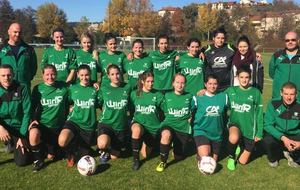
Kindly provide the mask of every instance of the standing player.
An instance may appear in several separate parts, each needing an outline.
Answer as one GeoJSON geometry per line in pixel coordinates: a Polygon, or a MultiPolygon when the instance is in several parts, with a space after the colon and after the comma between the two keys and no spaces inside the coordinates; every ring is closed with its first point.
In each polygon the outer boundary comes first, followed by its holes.
{"type": "Polygon", "coordinates": [[[131,60],[125,59],[124,64],[124,70],[127,72],[128,76],[128,83],[131,85],[132,89],[137,85],[138,77],[139,75],[145,71],[150,70],[152,70],[152,62],[149,56],[147,56],[144,52],[143,54],[144,45],[142,40],[138,39],[134,41],[133,42],[132,47],[133,55],[133,59],[131,60]]]}
{"type": "Polygon", "coordinates": [[[236,75],[237,75],[239,82],[239,86],[229,87],[225,92],[228,96],[231,110],[228,124],[229,132],[228,150],[229,156],[227,167],[230,170],[235,170],[235,155],[236,149],[241,140],[243,143],[241,144],[243,149],[239,158],[238,162],[243,165],[247,163],[251,153],[255,147],[255,143],[262,139],[263,131],[263,110],[262,97],[260,91],[256,88],[249,86],[249,82],[251,77],[251,70],[249,66],[243,64],[238,67],[236,75]]]}
{"type": "Polygon", "coordinates": [[[130,98],[135,108],[135,112],[133,117],[131,129],[132,133],[133,162],[132,169],[136,170],[140,168],[139,152],[141,149],[142,156],[145,158],[149,156],[155,144],[157,136],[157,132],[160,126],[158,115],[158,108],[162,106],[163,97],[162,93],[152,89],[154,82],[153,77],[153,73],[150,71],[145,71],[144,73],[140,74],[137,86],[137,90],[132,92],[130,98]]]}
{"type": "MultiPolygon", "coordinates": [[[[94,37],[91,33],[87,31],[81,35],[81,44],[82,48],[76,51],[76,60],[78,68],[81,65],[87,65],[90,67],[91,71],[91,80],[94,81],[98,81],[97,78],[97,70],[99,70],[99,53],[96,48],[96,43],[94,37]]],[[[79,80],[77,77],[77,81],[79,82],[79,80]]]]}
{"type": "Polygon", "coordinates": [[[180,160],[182,157],[185,149],[187,145],[189,139],[189,135],[192,133],[192,129],[188,120],[191,118],[191,107],[192,95],[189,93],[185,93],[184,89],[186,82],[186,77],[182,74],[176,74],[173,78],[172,83],[175,90],[165,94],[165,97],[163,105],[163,109],[166,114],[166,119],[162,122],[160,132],[161,130],[160,151],[161,159],[161,163],[157,166],[156,170],[161,172],[165,169],[172,142],[173,144],[173,155],[176,160],[180,160]]]}
{"type": "Polygon", "coordinates": [[[130,94],[130,90],[131,88],[129,84],[123,83],[121,81],[121,72],[119,66],[114,64],[110,64],[107,68],[107,76],[111,82],[107,85],[102,85],[99,94],[99,102],[103,107],[102,112],[100,116],[98,128],[98,133],[97,144],[100,151],[100,162],[105,163],[110,155],[110,159],[115,159],[119,157],[121,150],[125,144],[127,121],[127,110],[128,101],[130,94]]]}
{"type": "Polygon", "coordinates": [[[115,36],[111,33],[106,33],[105,36],[105,45],[107,49],[108,50],[99,54],[99,64],[102,75],[101,85],[102,84],[110,84],[111,81],[110,80],[107,75],[107,71],[106,70],[109,64],[111,64],[111,63],[116,65],[119,66],[120,70],[120,81],[122,82],[124,81],[123,77],[124,71],[124,60],[126,56],[125,55],[123,52],[115,50],[117,49],[117,40],[115,36]]]}
{"type": "Polygon", "coordinates": [[[44,149],[45,147],[48,154],[48,158],[52,159],[58,156],[60,152],[58,142],[58,137],[66,119],[66,114],[65,107],[66,109],[67,91],[68,88],[66,83],[62,81],[56,81],[57,72],[55,67],[52,65],[46,64],[42,70],[42,75],[44,82],[35,86],[32,93],[32,107],[34,111],[33,115],[34,117],[33,121],[29,127],[29,139],[33,154],[35,158],[34,166],[33,171],[38,171],[44,167],[44,149]]]}
{"type": "Polygon", "coordinates": [[[217,76],[213,74],[210,74],[206,76],[205,84],[206,90],[202,97],[196,96],[193,97],[192,106],[192,110],[196,110],[194,125],[194,137],[197,148],[198,156],[200,156],[196,158],[200,158],[204,156],[211,156],[217,161],[220,150],[222,144],[224,127],[223,120],[223,116],[226,112],[226,108],[228,99],[226,94],[222,92],[218,93],[217,92],[218,83],[217,76]]]}
{"type": "Polygon", "coordinates": [[[42,70],[46,63],[47,64],[51,64],[55,66],[57,71],[57,80],[59,81],[63,81],[68,83],[72,81],[75,75],[75,71],[77,68],[75,57],[75,52],[70,48],[64,46],[64,36],[65,34],[63,29],[59,28],[55,28],[52,32],[52,37],[55,43],[53,47],[49,47],[44,51],[41,64],[41,66],[42,70]]]}
{"type": "Polygon", "coordinates": [[[79,157],[83,156],[88,154],[93,139],[92,139],[97,123],[96,112],[97,98],[98,94],[96,88],[93,87],[90,80],[91,71],[89,66],[85,65],[81,65],[78,69],[77,75],[80,81],[80,83],[70,86],[69,91],[69,102],[75,104],[72,110],[68,116],[64,126],[59,136],[58,142],[61,147],[65,149],[68,156],[67,165],[70,167],[74,166],[74,161],[76,154],[75,154],[77,147],[79,147],[78,154],[79,157]]]}
{"type": "Polygon", "coordinates": [[[186,84],[185,91],[191,93],[191,94],[195,94],[200,90],[204,88],[204,63],[201,58],[200,60],[199,57],[199,47],[201,47],[201,43],[198,39],[194,38],[192,38],[187,42],[187,46],[188,52],[180,55],[180,59],[176,62],[176,67],[178,72],[180,72],[186,76],[187,82],[186,84]]]}

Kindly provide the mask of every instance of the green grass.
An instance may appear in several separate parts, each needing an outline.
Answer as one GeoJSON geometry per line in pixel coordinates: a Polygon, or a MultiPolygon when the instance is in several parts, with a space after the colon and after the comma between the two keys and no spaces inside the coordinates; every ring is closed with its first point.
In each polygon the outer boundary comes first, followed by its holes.
{"type": "MultiPolygon", "coordinates": [[[[226,150],[220,157],[217,172],[213,175],[207,176],[200,173],[197,167],[197,162],[195,156],[195,146],[192,141],[185,160],[173,164],[171,154],[168,162],[171,162],[165,170],[166,171],[160,173],[155,171],[156,166],[159,164],[160,160],[157,150],[153,152],[153,156],[145,161],[138,171],[131,171],[132,158],[130,150],[125,151],[122,157],[116,160],[111,160],[106,164],[100,164],[95,174],[88,177],[81,176],[77,171],[76,167],[68,168],[65,160],[52,163],[50,160],[46,159],[47,167],[36,174],[32,172],[32,165],[22,168],[18,168],[13,162],[13,155],[0,152],[0,189],[103,189],[288,189],[297,189],[299,186],[298,177],[300,174],[299,169],[289,167],[284,159],[279,161],[280,166],[276,169],[268,167],[268,162],[266,156],[259,151],[255,152],[252,157],[250,163],[244,166],[238,165],[236,171],[229,171],[226,167],[227,159],[226,150]]],[[[271,54],[262,54],[265,71],[265,82],[263,94],[264,105],[270,100],[272,89],[272,84],[268,76],[268,64],[271,54]]],[[[39,70],[32,86],[42,82],[42,78],[39,70]]],[[[40,64],[42,50],[37,50],[38,59],[40,64]]],[[[4,149],[4,145],[0,143],[0,149],[4,149]]],[[[257,148],[261,150],[261,145],[257,148]]]]}

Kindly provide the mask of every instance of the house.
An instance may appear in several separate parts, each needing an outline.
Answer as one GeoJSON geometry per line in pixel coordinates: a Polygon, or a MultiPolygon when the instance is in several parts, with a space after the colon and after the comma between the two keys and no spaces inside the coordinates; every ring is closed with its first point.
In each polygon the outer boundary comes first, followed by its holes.
{"type": "Polygon", "coordinates": [[[181,8],[177,7],[167,6],[169,7],[164,7],[160,10],[158,12],[159,16],[163,17],[167,11],[168,12],[172,15],[174,14],[176,10],[181,10],[179,9],[181,8]]]}

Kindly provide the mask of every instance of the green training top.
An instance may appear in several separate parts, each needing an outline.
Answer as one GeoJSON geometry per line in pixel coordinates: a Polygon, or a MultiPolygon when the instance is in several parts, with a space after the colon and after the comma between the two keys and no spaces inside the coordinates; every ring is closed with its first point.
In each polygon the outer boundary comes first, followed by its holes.
{"type": "Polygon", "coordinates": [[[185,87],[185,91],[195,95],[199,90],[204,89],[204,62],[198,57],[192,57],[187,53],[184,53],[180,54],[180,59],[176,62],[176,66],[177,72],[179,72],[186,76],[187,82],[185,87]]]}
{"type": "Polygon", "coordinates": [[[166,119],[162,122],[161,126],[167,125],[177,131],[189,134],[193,133],[192,132],[191,126],[188,120],[191,116],[191,108],[192,94],[188,93],[185,92],[184,94],[180,95],[175,94],[173,91],[165,94],[165,97],[163,103],[163,109],[166,114],[166,119]]]}
{"type": "Polygon", "coordinates": [[[263,106],[262,97],[260,92],[257,88],[251,87],[245,90],[242,89],[238,86],[229,87],[225,92],[228,96],[230,105],[231,112],[230,113],[229,124],[233,124],[237,126],[241,131],[243,136],[249,139],[254,139],[255,137],[262,138],[263,134],[263,106]]]}
{"type": "Polygon", "coordinates": [[[128,120],[127,119],[127,107],[131,89],[130,85],[125,83],[121,83],[118,87],[112,87],[110,84],[101,86],[98,97],[99,97],[99,101],[100,105],[104,105],[103,106],[102,112],[100,116],[99,123],[103,123],[108,125],[113,128],[113,129],[118,131],[123,130],[125,130],[127,125],[128,120]]]}
{"type": "MultiPolygon", "coordinates": [[[[97,81],[97,70],[99,70],[99,65],[98,65],[96,60],[93,58],[93,54],[89,52],[84,51],[83,49],[80,49],[76,51],[76,58],[77,66],[79,67],[81,65],[88,65],[90,67],[91,71],[91,80],[93,81],[97,81]]],[[[76,82],[79,82],[78,76],[76,82]]]]}
{"type": "Polygon", "coordinates": [[[158,50],[150,53],[149,56],[152,60],[153,64],[154,84],[153,88],[157,90],[171,90],[172,88],[172,79],[175,74],[175,58],[178,54],[178,52],[174,50],[167,50],[167,52],[163,54],[158,50]]]}
{"type": "Polygon", "coordinates": [[[194,126],[194,137],[197,136],[203,135],[212,140],[217,141],[222,141],[223,135],[224,126],[223,121],[223,117],[226,111],[227,101],[227,97],[225,93],[221,92],[211,96],[204,94],[203,97],[195,96],[193,97],[192,106],[192,110],[196,111],[195,115],[194,126]]]}
{"type": "Polygon", "coordinates": [[[98,92],[97,91],[92,85],[88,86],[82,86],[78,83],[69,87],[69,102],[74,105],[73,109],[68,116],[67,120],[75,123],[81,128],[85,130],[92,130],[96,129],[97,123],[96,111],[97,103],[98,92]]]}
{"type": "Polygon", "coordinates": [[[108,54],[108,52],[106,51],[99,54],[99,66],[102,74],[102,78],[101,83],[102,85],[104,81],[104,84],[110,84],[111,81],[110,80],[107,76],[106,69],[108,65],[108,64],[112,63],[118,65],[120,69],[121,73],[120,72],[121,82],[125,81],[124,80],[123,76],[124,72],[124,61],[125,57],[126,57],[124,53],[116,50],[114,54],[108,54]]]}
{"type": "Polygon", "coordinates": [[[77,68],[77,66],[75,58],[76,56],[74,50],[70,48],[66,47],[64,47],[61,51],[57,51],[54,47],[50,47],[44,50],[43,56],[42,57],[41,68],[42,70],[46,63],[47,64],[51,64],[55,66],[57,70],[57,76],[56,80],[58,81],[62,81],[66,82],[67,79],[71,70],[76,70],[77,68]]]}
{"type": "Polygon", "coordinates": [[[152,70],[152,62],[151,60],[148,56],[141,59],[138,59],[134,57],[132,61],[131,61],[126,58],[124,61],[124,69],[126,73],[127,71],[128,77],[128,83],[131,85],[132,89],[135,88],[135,87],[137,83],[139,74],[141,74],[145,71],[148,70],[152,70]]]}
{"type": "Polygon", "coordinates": [[[157,132],[160,126],[158,110],[159,107],[161,107],[163,100],[163,94],[160,92],[153,90],[149,92],[142,92],[138,98],[136,95],[137,90],[136,90],[132,92],[131,93],[130,99],[133,104],[134,104],[135,110],[134,116],[132,122],[132,123],[136,122],[146,127],[149,131],[151,133],[155,135],[157,132]]]}
{"type": "Polygon", "coordinates": [[[56,81],[54,85],[52,86],[48,86],[44,83],[39,84],[34,87],[32,94],[32,104],[33,110],[36,110],[35,119],[41,124],[47,127],[48,128],[60,128],[63,126],[66,119],[66,110],[67,93],[68,87],[66,83],[61,81],[56,81]]]}

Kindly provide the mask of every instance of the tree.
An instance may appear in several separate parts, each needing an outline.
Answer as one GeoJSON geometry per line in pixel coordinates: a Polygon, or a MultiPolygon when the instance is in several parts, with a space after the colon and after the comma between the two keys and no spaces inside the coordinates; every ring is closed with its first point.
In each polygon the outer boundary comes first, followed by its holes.
{"type": "Polygon", "coordinates": [[[209,41],[210,32],[213,30],[217,29],[218,27],[217,23],[218,19],[218,11],[215,9],[212,10],[211,4],[206,4],[208,5],[203,5],[199,7],[198,12],[199,16],[198,23],[198,28],[200,31],[207,32],[207,40],[209,41]]]}
{"type": "Polygon", "coordinates": [[[278,30],[278,39],[282,40],[283,39],[284,39],[286,33],[289,33],[287,32],[292,31],[296,29],[296,23],[294,22],[295,18],[292,16],[284,16],[282,19],[281,23],[280,21],[280,26],[278,30]]]}
{"type": "Polygon", "coordinates": [[[184,39],[185,39],[187,34],[184,27],[183,18],[183,13],[181,9],[180,8],[176,10],[172,16],[170,22],[171,20],[171,24],[172,36],[178,44],[179,41],[180,42],[182,43],[184,39]]]}
{"type": "Polygon", "coordinates": [[[74,42],[78,40],[78,37],[75,31],[75,30],[70,23],[66,23],[64,27],[65,35],[65,41],[66,43],[70,43],[74,42]]]}
{"type": "Polygon", "coordinates": [[[14,10],[15,19],[14,23],[15,22],[19,23],[22,27],[22,37],[24,41],[28,42],[32,42],[34,36],[37,32],[36,24],[35,19],[36,10],[29,6],[26,8],[14,10]]]}
{"type": "Polygon", "coordinates": [[[182,12],[183,10],[183,18],[184,26],[186,31],[191,31],[195,28],[198,17],[198,4],[194,3],[191,4],[187,6],[184,6],[182,12]]]}
{"type": "Polygon", "coordinates": [[[10,25],[10,24],[14,22],[14,13],[13,8],[8,0],[1,0],[0,3],[0,29],[1,27],[0,32],[0,38],[4,39],[7,38],[7,32],[10,25]]]}
{"type": "Polygon", "coordinates": [[[156,13],[158,12],[153,11],[151,12],[149,12],[145,13],[145,17],[148,19],[141,19],[140,24],[139,33],[140,31],[141,36],[146,37],[154,37],[158,36],[161,32],[162,21],[162,17],[161,17],[156,13]]]}
{"type": "Polygon", "coordinates": [[[76,33],[79,38],[83,33],[87,31],[89,26],[89,21],[84,15],[81,19],[81,21],[77,24],[76,33]]]}
{"type": "Polygon", "coordinates": [[[67,18],[65,12],[61,9],[58,8],[54,3],[50,2],[51,3],[46,3],[38,7],[36,15],[36,17],[38,32],[39,33],[41,37],[49,37],[51,33],[54,28],[59,27],[63,28],[68,27],[67,24],[67,18]]]}
{"type": "Polygon", "coordinates": [[[238,5],[234,6],[234,7],[231,12],[232,16],[231,19],[236,27],[238,31],[239,31],[242,26],[245,25],[246,21],[246,18],[249,17],[250,13],[250,11],[247,7],[239,5],[238,5]]]}
{"type": "Polygon", "coordinates": [[[160,31],[160,33],[167,34],[169,36],[171,36],[172,32],[171,27],[171,13],[168,11],[167,10],[161,20],[160,31]]]}

